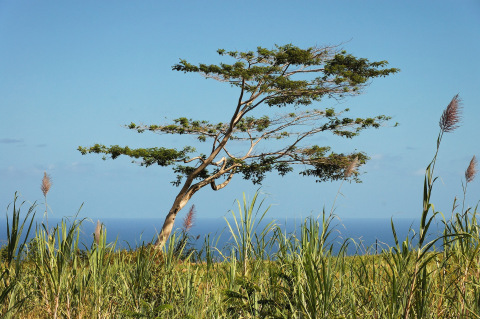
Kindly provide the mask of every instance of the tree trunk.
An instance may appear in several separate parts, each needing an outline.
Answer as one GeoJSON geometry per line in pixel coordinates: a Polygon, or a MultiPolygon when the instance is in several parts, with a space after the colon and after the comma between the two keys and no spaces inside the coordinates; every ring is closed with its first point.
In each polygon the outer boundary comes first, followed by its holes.
{"type": "MultiPolygon", "coordinates": [[[[217,173],[193,185],[192,184],[195,178],[209,165],[210,165],[223,148],[231,136],[233,128],[244,115],[244,111],[238,112],[241,106],[240,101],[237,109],[231,121],[230,127],[227,131],[222,139],[212,152],[207,159],[203,160],[201,165],[198,167],[188,176],[186,181],[182,188],[176,197],[174,203],[166,217],[160,233],[155,243],[155,247],[158,249],[162,249],[170,235],[171,234],[176,216],[180,210],[184,207],[196,192],[205,186],[211,184],[214,190],[218,190],[224,187],[229,183],[233,176],[233,172],[232,171],[225,182],[217,186],[215,185],[214,181],[225,173],[225,171],[217,173]]],[[[221,170],[225,169],[226,161],[223,157],[223,165],[221,170]]],[[[243,97],[243,89],[241,95],[243,97]]]]}
{"type": "Polygon", "coordinates": [[[164,223],[156,241],[154,245],[158,249],[162,249],[170,235],[172,231],[176,216],[181,210],[188,202],[192,196],[194,192],[190,191],[185,192],[182,190],[177,196],[175,201],[169,212],[166,217],[164,223]]]}
{"type": "Polygon", "coordinates": [[[172,231],[175,219],[177,214],[180,210],[174,209],[172,206],[172,208],[169,212],[166,217],[160,233],[157,238],[156,242],[155,243],[156,248],[161,249],[162,249],[170,235],[172,231]]]}

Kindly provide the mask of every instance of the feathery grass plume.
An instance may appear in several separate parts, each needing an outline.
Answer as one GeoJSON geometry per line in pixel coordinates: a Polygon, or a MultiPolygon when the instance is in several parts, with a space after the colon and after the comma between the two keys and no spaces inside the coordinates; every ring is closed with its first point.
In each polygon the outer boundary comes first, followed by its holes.
{"type": "Polygon", "coordinates": [[[468,183],[473,181],[477,172],[477,161],[475,155],[474,155],[471,160],[469,165],[465,173],[466,182],[468,183]]]}
{"type": "Polygon", "coordinates": [[[48,222],[48,212],[47,195],[50,189],[52,184],[50,176],[45,172],[44,171],[44,176],[42,180],[41,187],[40,187],[45,199],[45,210],[44,215],[46,219],[47,234],[49,233],[48,222]]]}
{"type": "Polygon", "coordinates": [[[461,106],[460,104],[461,100],[457,94],[453,97],[451,101],[447,107],[443,112],[440,120],[439,125],[443,133],[444,132],[452,132],[459,127],[459,123],[461,120],[461,106]]]}
{"type": "Polygon", "coordinates": [[[344,177],[347,178],[351,176],[356,170],[359,164],[359,162],[358,157],[355,157],[354,159],[349,165],[345,171],[344,177]]]}
{"type": "Polygon", "coordinates": [[[41,189],[44,196],[45,197],[46,197],[52,185],[50,176],[45,172],[44,171],[44,176],[42,180],[41,189]]]}
{"type": "Polygon", "coordinates": [[[194,221],[195,210],[195,206],[193,205],[192,205],[189,211],[183,220],[183,228],[185,232],[187,232],[192,228],[194,221]]]}
{"type": "Polygon", "coordinates": [[[100,240],[100,236],[102,225],[100,221],[98,220],[97,219],[97,223],[94,233],[94,239],[97,245],[99,245],[100,240]]]}

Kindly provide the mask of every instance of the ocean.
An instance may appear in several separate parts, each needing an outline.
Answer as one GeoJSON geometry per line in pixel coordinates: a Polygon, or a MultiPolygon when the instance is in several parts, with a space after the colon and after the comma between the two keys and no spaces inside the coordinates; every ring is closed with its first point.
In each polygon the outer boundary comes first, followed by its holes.
{"type": "MultiPolygon", "coordinates": [[[[346,218],[344,219],[334,219],[331,224],[333,230],[329,238],[334,247],[334,252],[338,250],[342,243],[349,237],[348,254],[360,254],[381,252],[382,248],[387,248],[395,245],[390,219],[376,218],[346,218]]],[[[131,249],[154,241],[156,236],[162,225],[162,219],[124,219],[106,218],[101,220],[107,232],[107,243],[116,243],[116,249],[131,249]]],[[[210,242],[223,251],[229,251],[233,241],[225,219],[221,218],[197,218],[189,232],[193,240],[192,245],[199,250],[204,243],[205,236],[209,234],[210,242]]],[[[419,221],[412,219],[397,218],[393,220],[398,238],[400,242],[413,235],[410,229],[418,233],[419,221]]],[[[81,227],[80,242],[80,247],[91,247],[93,240],[93,235],[97,220],[84,220],[81,227]]],[[[299,239],[300,226],[303,220],[299,219],[288,218],[274,222],[281,228],[282,232],[288,234],[295,233],[299,239]]],[[[0,246],[5,245],[7,238],[5,218],[0,224],[0,246]]],[[[50,228],[59,223],[60,219],[49,219],[50,228]]],[[[439,232],[440,225],[433,225],[431,239],[434,234],[439,232]]],[[[260,231],[270,220],[266,219],[256,228],[260,231]]],[[[177,226],[181,227],[181,220],[177,220],[177,226]]],[[[40,224],[42,220],[36,220],[35,223],[40,224]]],[[[35,233],[34,228],[30,237],[35,233]]]]}

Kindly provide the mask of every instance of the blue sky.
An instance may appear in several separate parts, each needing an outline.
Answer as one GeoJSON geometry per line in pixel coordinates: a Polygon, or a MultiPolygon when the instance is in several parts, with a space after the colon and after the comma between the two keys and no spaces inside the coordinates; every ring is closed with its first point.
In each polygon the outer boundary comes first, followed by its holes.
{"type": "MultiPolygon", "coordinates": [[[[335,205],[339,217],[416,217],[420,215],[424,172],[434,153],[440,114],[457,92],[463,100],[463,124],[456,132],[444,136],[436,171],[439,178],[432,198],[436,208],[449,216],[454,197],[462,197],[461,180],[472,156],[480,156],[480,135],[477,128],[480,115],[480,1],[461,1],[340,1],[226,1],[0,1],[0,104],[2,123],[0,127],[0,206],[6,208],[17,190],[25,201],[44,203],[40,185],[44,170],[51,175],[54,183],[47,199],[55,217],[72,216],[84,202],[81,215],[93,218],[112,217],[158,217],[160,226],[178,190],[169,183],[175,176],[168,168],[135,166],[126,158],[108,162],[95,155],[83,156],[75,149],[96,143],[128,145],[132,147],[176,147],[195,143],[194,138],[135,133],[121,126],[131,122],[153,124],[184,116],[215,121],[227,121],[239,93],[227,85],[192,74],[176,73],[170,69],[181,57],[193,63],[217,63],[221,61],[216,49],[246,50],[290,43],[303,47],[339,44],[351,54],[373,60],[388,60],[391,67],[401,68],[401,73],[373,81],[361,96],[346,99],[340,104],[326,99],[315,107],[350,107],[352,116],[390,115],[400,126],[368,131],[349,141],[325,135],[311,142],[329,146],[336,151],[363,150],[372,158],[362,169],[362,184],[343,184],[335,205]]],[[[323,207],[330,210],[341,183],[318,183],[294,173],[283,178],[270,174],[264,181],[262,191],[269,194],[266,202],[273,205],[269,215],[278,218],[318,215],[323,207]]],[[[252,197],[257,187],[237,176],[226,189],[216,192],[207,187],[196,194],[189,205],[194,203],[199,217],[218,217],[235,208],[233,202],[245,192],[252,197]]],[[[472,206],[480,199],[480,182],[478,178],[468,186],[467,203],[472,206]]]]}

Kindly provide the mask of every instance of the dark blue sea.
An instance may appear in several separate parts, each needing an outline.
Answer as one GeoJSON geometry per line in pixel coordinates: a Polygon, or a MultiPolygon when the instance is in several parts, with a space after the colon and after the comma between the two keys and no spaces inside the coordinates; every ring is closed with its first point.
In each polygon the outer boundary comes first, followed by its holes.
{"type": "MultiPolygon", "coordinates": [[[[334,251],[338,251],[339,247],[348,239],[348,254],[378,253],[382,250],[395,245],[390,219],[367,218],[357,219],[347,218],[345,219],[334,219],[331,224],[332,231],[328,241],[334,245],[334,251]]],[[[106,218],[101,220],[107,232],[107,243],[115,243],[116,249],[131,249],[154,241],[156,234],[160,231],[163,220],[159,219],[124,219],[106,218]]],[[[192,246],[200,250],[207,235],[212,246],[215,246],[222,251],[229,251],[233,241],[225,219],[221,218],[196,218],[194,225],[188,232],[192,239],[192,246]]],[[[398,218],[393,220],[398,238],[400,242],[418,232],[419,220],[398,218]]],[[[97,221],[85,220],[82,222],[80,238],[81,247],[90,248],[93,241],[93,234],[97,221]]],[[[300,239],[300,227],[304,220],[298,219],[285,219],[275,221],[283,233],[290,234],[294,233],[300,239]]],[[[0,223],[0,246],[4,245],[7,239],[6,220],[2,219],[0,223]]],[[[433,225],[430,240],[438,233],[441,227],[440,225],[433,225]]],[[[49,219],[49,227],[52,228],[61,221],[57,219],[49,219]]],[[[265,220],[258,227],[259,232],[270,220],[265,220]]],[[[42,220],[35,220],[36,225],[42,224],[42,220]]],[[[30,237],[35,233],[35,225],[31,233],[30,237]]],[[[180,220],[176,223],[181,224],[180,220]]]]}

